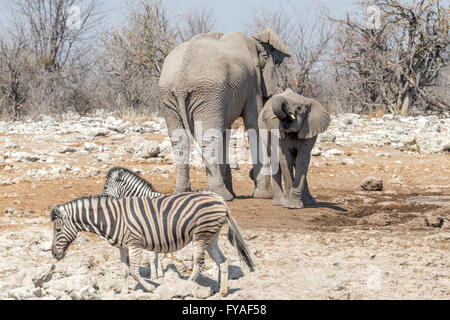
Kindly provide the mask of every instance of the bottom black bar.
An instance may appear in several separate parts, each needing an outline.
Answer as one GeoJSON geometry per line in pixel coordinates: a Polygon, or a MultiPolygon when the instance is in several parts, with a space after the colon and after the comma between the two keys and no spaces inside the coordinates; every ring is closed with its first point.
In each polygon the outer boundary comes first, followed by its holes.
{"type": "Polygon", "coordinates": [[[124,301],[0,301],[0,307],[3,314],[7,314],[9,307],[16,318],[22,313],[29,316],[30,310],[34,315],[45,314],[46,318],[53,315],[59,318],[63,315],[70,315],[75,317],[90,318],[98,316],[102,319],[122,317],[129,319],[144,317],[155,319],[163,315],[165,319],[298,319],[331,315],[334,317],[343,315],[346,319],[354,317],[359,319],[368,315],[372,317],[385,317],[397,314],[402,316],[415,315],[426,310],[428,318],[432,316],[434,311],[438,317],[443,310],[448,310],[449,301],[331,301],[257,300],[253,301],[244,300],[199,300],[143,301],[124,301]]]}

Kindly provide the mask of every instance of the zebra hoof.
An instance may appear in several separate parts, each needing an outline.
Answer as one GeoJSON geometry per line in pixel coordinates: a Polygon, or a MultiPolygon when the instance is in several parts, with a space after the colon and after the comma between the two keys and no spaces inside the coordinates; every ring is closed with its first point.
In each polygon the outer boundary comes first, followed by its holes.
{"type": "Polygon", "coordinates": [[[224,289],[220,289],[220,294],[223,298],[224,297],[228,295],[228,288],[224,289]]]}

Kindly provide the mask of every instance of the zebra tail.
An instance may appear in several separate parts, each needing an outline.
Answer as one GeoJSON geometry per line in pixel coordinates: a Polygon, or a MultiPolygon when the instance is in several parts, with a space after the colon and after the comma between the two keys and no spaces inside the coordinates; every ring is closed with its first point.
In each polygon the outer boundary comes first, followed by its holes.
{"type": "Polygon", "coordinates": [[[245,263],[248,267],[250,271],[254,271],[256,265],[248,248],[243,238],[239,228],[235,219],[231,215],[228,211],[227,215],[229,227],[228,234],[228,239],[233,246],[237,248],[239,256],[245,263]]]}

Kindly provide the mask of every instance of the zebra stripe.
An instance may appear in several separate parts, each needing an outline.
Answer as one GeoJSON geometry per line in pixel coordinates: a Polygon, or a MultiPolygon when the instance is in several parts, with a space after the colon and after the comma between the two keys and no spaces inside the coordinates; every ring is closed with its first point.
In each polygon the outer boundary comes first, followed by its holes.
{"type": "MultiPolygon", "coordinates": [[[[128,248],[130,255],[130,261],[129,266],[132,276],[148,290],[153,289],[139,276],[139,267],[141,255],[141,249],[164,253],[178,251],[194,239],[194,270],[189,280],[196,280],[202,269],[202,263],[206,249],[219,266],[220,270],[221,293],[225,293],[227,265],[226,260],[217,245],[217,237],[222,226],[227,219],[229,223],[228,239],[237,249],[241,258],[252,271],[254,264],[234,219],[231,215],[225,201],[220,196],[209,191],[201,192],[176,193],[155,198],[129,197],[118,199],[103,196],[79,198],[68,203],[57,206],[52,210],[51,218],[54,223],[54,234],[52,248],[52,254],[59,260],[63,258],[66,251],[78,232],[86,231],[98,234],[107,239],[109,243],[121,249],[122,261],[127,264],[127,254],[123,248],[128,248]]],[[[123,281],[127,283],[127,273],[123,281]]]]}
{"type": "Polygon", "coordinates": [[[104,195],[117,198],[132,197],[130,196],[141,197],[146,197],[155,198],[164,194],[159,192],[154,191],[152,185],[144,179],[139,176],[135,173],[125,168],[121,167],[114,167],[108,171],[106,181],[100,195],[104,195]]]}
{"type": "MultiPolygon", "coordinates": [[[[161,193],[153,191],[152,185],[144,179],[139,176],[135,173],[123,167],[114,167],[108,171],[105,183],[102,190],[101,195],[104,195],[116,198],[131,197],[131,196],[140,197],[147,197],[154,198],[164,195],[161,193]]],[[[151,278],[154,279],[163,276],[163,271],[160,258],[158,252],[154,252],[150,254],[149,260],[151,272],[151,278]]]]}

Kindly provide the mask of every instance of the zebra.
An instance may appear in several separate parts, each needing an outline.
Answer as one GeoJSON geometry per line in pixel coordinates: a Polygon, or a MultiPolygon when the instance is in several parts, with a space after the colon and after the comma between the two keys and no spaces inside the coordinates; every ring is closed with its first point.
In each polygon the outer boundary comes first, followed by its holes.
{"type": "Polygon", "coordinates": [[[110,244],[120,249],[120,254],[124,267],[122,282],[122,293],[128,292],[128,282],[129,274],[149,292],[154,288],[141,277],[139,271],[142,249],[163,253],[178,251],[192,241],[194,242],[194,266],[189,281],[196,281],[204,268],[205,249],[218,266],[219,272],[220,293],[223,297],[228,294],[227,278],[228,274],[228,262],[218,246],[218,238],[221,227],[227,220],[229,225],[228,240],[236,248],[241,259],[248,267],[250,271],[254,271],[255,263],[236,222],[223,198],[212,192],[205,191],[201,192],[187,192],[164,195],[156,198],[147,198],[129,197],[117,199],[103,196],[84,197],[53,207],[50,217],[53,224],[52,256],[58,260],[63,259],[70,245],[80,231],[85,231],[98,234],[107,239],[110,244]]]}
{"type": "MultiPolygon", "coordinates": [[[[156,198],[165,194],[154,191],[153,186],[147,181],[134,172],[123,167],[112,167],[107,173],[106,180],[100,195],[102,195],[116,198],[133,197],[143,197],[156,198]]],[[[158,252],[151,252],[149,261],[150,263],[151,279],[156,279],[161,277],[164,275],[158,252]]]]}
{"type": "Polygon", "coordinates": [[[100,194],[103,195],[117,198],[132,197],[132,196],[139,197],[146,197],[155,198],[164,194],[153,190],[153,186],[147,181],[132,171],[123,167],[112,167],[108,172],[106,176],[106,181],[100,194]]]}

